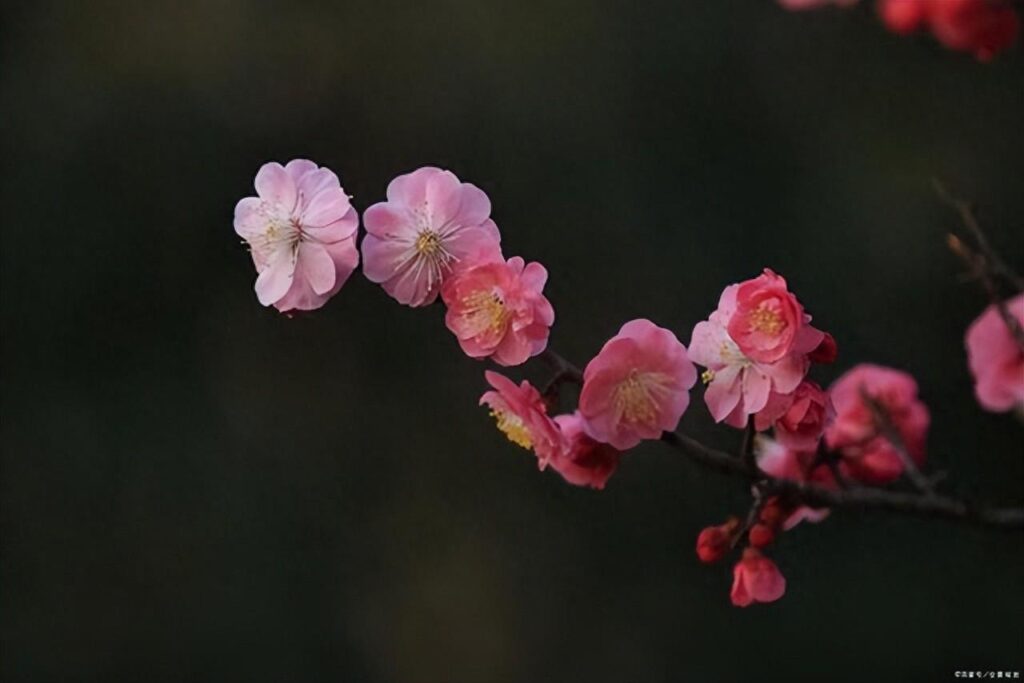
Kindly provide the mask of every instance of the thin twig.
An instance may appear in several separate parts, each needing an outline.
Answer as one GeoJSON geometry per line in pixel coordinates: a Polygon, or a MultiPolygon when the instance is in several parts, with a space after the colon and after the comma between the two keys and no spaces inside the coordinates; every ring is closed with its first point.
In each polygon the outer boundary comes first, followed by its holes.
{"type": "Polygon", "coordinates": [[[756,470],[757,468],[756,458],[754,456],[754,448],[756,433],[756,428],[753,414],[748,417],[744,433],[741,449],[741,458],[749,467],[756,470]]]}
{"type": "MultiPolygon", "coordinates": [[[[883,511],[905,515],[961,521],[994,528],[1024,530],[1024,508],[1002,508],[980,505],[938,494],[907,493],[857,485],[852,485],[845,489],[834,489],[815,484],[771,477],[730,454],[704,445],[695,439],[677,431],[662,433],[661,441],[703,467],[734,477],[739,477],[760,485],[763,496],[784,495],[795,504],[803,504],[809,507],[883,511]]],[[[546,351],[554,361],[569,368],[575,367],[552,351],[546,351]]]]}
{"type": "Polygon", "coordinates": [[[908,450],[901,434],[893,422],[887,408],[877,399],[869,394],[865,386],[860,386],[860,397],[871,413],[876,429],[890,444],[900,460],[906,475],[917,489],[928,495],[932,495],[934,491],[931,480],[920,471],[908,450]]]}

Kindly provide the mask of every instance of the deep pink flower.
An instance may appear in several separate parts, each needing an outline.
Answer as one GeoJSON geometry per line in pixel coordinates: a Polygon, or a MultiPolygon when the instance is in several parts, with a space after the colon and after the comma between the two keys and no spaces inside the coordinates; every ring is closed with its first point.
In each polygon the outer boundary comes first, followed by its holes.
{"type": "Polygon", "coordinates": [[[624,451],[637,445],[642,439],[658,439],[664,431],[672,431],[689,404],[689,390],[696,381],[696,371],[687,357],[686,348],[671,331],[657,326],[649,320],[639,319],[627,322],[588,364],[584,372],[584,382],[579,401],[579,410],[584,420],[584,429],[591,438],[624,451]]]}
{"type": "Polygon", "coordinates": [[[995,2],[991,0],[932,0],[929,16],[932,32],[941,43],[950,49],[969,52],[979,61],[989,61],[997,54],[1012,45],[1019,31],[1019,17],[1010,2],[995,2]]]}
{"type": "Polygon", "coordinates": [[[776,439],[787,447],[796,450],[814,452],[825,428],[834,416],[834,409],[827,393],[817,384],[808,380],[803,380],[793,393],[788,395],[772,394],[765,408],[754,417],[757,430],[762,431],[773,425],[776,439]]]}
{"type": "Polygon", "coordinates": [[[900,34],[908,34],[920,28],[929,18],[935,0],[879,0],[878,9],[884,24],[890,31],[900,34]]]}
{"type": "Polygon", "coordinates": [[[491,358],[500,365],[511,366],[520,364],[543,351],[547,344],[550,328],[554,321],[554,310],[542,293],[548,274],[543,266],[535,262],[525,265],[521,257],[513,257],[506,262],[498,260],[455,272],[443,285],[442,298],[447,307],[446,325],[456,336],[464,352],[474,358],[491,358]]]}
{"type": "MultiPolygon", "coordinates": [[[[991,305],[968,328],[965,339],[969,367],[975,382],[975,393],[980,404],[989,411],[1003,412],[1024,404],[1024,353],[1016,342],[1000,315],[995,305],[991,305]]],[[[1009,313],[1024,326],[1024,293],[1006,302],[1009,313]]]]}
{"type": "MultiPolygon", "coordinates": [[[[776,441],[759,435],[756,442],[755,453],[758,467],[767,474],[773,477],[800,482],[809,482],[829,488],[837,488],[837,483],[830,470],[824,465],[815,466],[816,453],[793,450],[776,441]]],[[[807,506],[788,507],[783,513],[784,517],[781,522],[783,530],[791,529],[802,521],[808,521],[814,523],[820,522],[828,516],[829,512],[828,508],[814,508],[807,506]]],[[[841,465],[841,472],[846,469],[841,465]]]]}
{"type": "Polygon", "coordinates": [[[565,449],[565,441],[556,423],[548,416],[546,407],[539,392],[526,380],[517,386],[510,380],[497,372],[485,371],[485,378],[492,388],[481,396],[480,404],[489,406],[491,415],[495,418],[498,429],[504,433],[509,440],[525,449],[533,450],[538,459],[538,466],[542,470],[565,449]]]}
{"type": "Polygon", "coordinates": [[[802,306],[793,294],[788,291],[785,279],[766,268],[760,276],[739,284],[736,291],[735,308],[726,325],[728,333],[744,355],[758,363],[772,363],[790,354],[797,343],[808,352],[821,344],[824,334],[809,325],[810,317],[805,314],[802,306]]]}
{"type": "Polygon", "coordinates": [[[381,284],[386,292],[402,304],[420,306],[433,303],[442,285],[455,268],[500,259],[500,235],[496,226],[489,217],[491,205],[487,195],[474,185],[462,182],[451,172],[431,167],[423,167],[411,173],[396,177],[387,187],[387,201],[374,204],[364,212],[364,224],[367,234],[362,243],[365,273],[368,279],[381,284]]]}
{"type": "Polygon", "coordinates": [[[275,162],[264,164],[257,173],[254,184],[258,196],[243,198],[234,209],[234,229],[248,244],[258,275],[254,289],[261,304],[274,305],[280,312],[317,309],[338,292],[358,264],[359,256],[355,246],[358,216],[334,173],[307,160],[296,159],[283,166],[275,162]]]}
{"type": "Polygon", "coordinates": [[[766,603],[775,601],[782,597],[785,592],[786,582],[775,563],[753,548],[746,548],[742,558],[734,567],[734,580],[730,596],[733,605],[745,607],[756,602],[766,603]]]}
{"type": "Polygon", "coordinates": [[[697,324],[693,331],[688,352],[690,360],[707,368],[701,379],[708,385],[704,395],[704,400],[716,422],[724,422],[737,427],[745,427],[747,416],[763,411],[772,392],[785,395],[793,392],[805,376],[809,366],[808,354],[820,343],[821,338],[813,334],[798,334],[789,354],[772,363],[757,362],[743,353],[728,332],[727,327],[737,308],[737,295],[740,285],[735,284],[726,287],[720,299],[718,308],[708,319],[697,324]]]}
{"type": "Polygon", "coordinates": [[[556,416],[554,420],[560,429],[564,440],[565,447],[562,453],[550,461],[550,465],[569,483],[580,486],[587,486],[599,490],[603,489],[607,481],[615,471],[621,457],[621,452],[608,444],[598,442],[589,437],[584,430],[582,417],[577,413],[556,416]]]}
{"type": "Polygon", "coordinates": [[[902,462],[893,444],[881,434],[871,409],[863,400],[862,391],[879,403],[898,432],[909,455],[918,465],[924,461],[926,438],[930,420],[929,410],[917,397],[917,385],[912,376],[899,370],[871,364],[859,364],[841,376],[830,388],[830,396],[836,412],[836,418],[826,430],[825,436],[827,447],[840,452],[851,476],[861,481],[874,484],[886,483],[899,477],[903,471],[902,462]]]}

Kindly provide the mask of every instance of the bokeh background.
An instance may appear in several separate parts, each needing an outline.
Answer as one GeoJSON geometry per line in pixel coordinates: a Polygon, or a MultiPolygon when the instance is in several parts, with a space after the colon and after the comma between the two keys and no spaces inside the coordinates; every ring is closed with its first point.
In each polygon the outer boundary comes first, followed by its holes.
{"type": "MultiPolygon", "coordinates": [[[[816,374],[823,383],[860,360],[890,364],[913,372],[933,413],[931,466],[950,473],[948,491],[1020,503],[1024,468],[1021,424],[980,411],[973,399],[961,339],[985,300],[943,245],[958,220],[929,189],[933,175],[980,202],[992,238],[1008,258],[1024,264],[1024,62],[1019,47],[989,66],[943,50],[925,37],[902,39],[885,33],[868,7],[791,15],[767,1],[596,3],[584,0],[331,3],[165,0],[7,4],[1,24],[2,466],[0,473],[0,676],[6,681],[952,681],[955,670],[1024,670],[1024,545],[1019,534],[874,514],[841,514],[786,535],[774,551],[790,587],[779,603],[740,610],[729,605],[730,566],[701,566],[692,550],[699,529],[747,508],[744,488],[653,442],[631,452],[603,494],[571,487],[501,437],[477,402],[484,366],[464,357],[443,325],[443,311],[401,308],[359,274],[321,312],[289,319],[257,305],[252,264],[231,228],[232,209],[264,161],[308,157],[337,171],[360,210],[381,198],[391,177],[428,163],[446,167],[489,192],[506,250],[546,263],[558,318],[551,345],[582,364],[628,319],[647,316],[688,341],[692,326],[712,309],[723,286],[771,267],[786,275],[817,321],[839,339],[840,361],[816,374]]],[[[714,445],[735,448],[739,433],[712,425],[696,389],[682,428],[714,445]]],[[[543,377],[535,363],[512,376],[543,377]]]]}

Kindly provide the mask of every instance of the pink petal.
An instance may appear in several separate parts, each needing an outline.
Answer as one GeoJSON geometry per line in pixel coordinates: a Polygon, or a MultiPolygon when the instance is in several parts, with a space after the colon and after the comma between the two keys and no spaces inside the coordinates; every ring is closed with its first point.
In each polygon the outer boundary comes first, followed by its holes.
{"type": "Polygon", "coordinates": [[[402,241],[382,239],[373,234],[367,234],[362,240],[363,272],[370,281],[377,283],[382,283],[396,275],[400,270],[406,267],[416,257],[416,252],[413,246],[402,241]]]}
{"type": "Polygon", "coordinates": [[[364,228],[368,234],[383,238],[391,238],[406,237],[411,240],[416,236],[416,230],[408,210],[399,205],[382,202],[373,205],[364,211],[363,220],[364,228]]]}
{"type": "Polygon", "coordinates": [[[295,183],[292,177],[279,163],[272,162],[262,165],[256,176],[254,186],[261,199],[278,204],[287,212],[291,212],[295,207],[297,199],[297,191],[295,183]]]}
{"type": "Polygon", "coordinates": [[[728,366],[716,372],[714,378],[708,386],[704,395],[704,399],[714,420],[721,423],[737,406],[742,395],[741,385],[739,380],[740,366],[728,366]]]}
{"type": "Polygon", "coordinates": [[[315,228],[325,226],[341,219],[350,209],[349,198],[341,188],[329,188],[318,193],[310,199],[301,216],[302,225],[315,228]]]}
{"type": "Polygon", "coordinates": [[[755,413],[765,408],[771,389],[771,380],[754,365],[747,368],[743,376],[744,411],[749,414],[755,413]]]}
{"type": "Polygon", "coordinates": [[[298,249],[296,272],[300,272],[315,293],[321,295],[327,293],[334,287],[336,275],[334,262],[324,245],[308,242],[301,242],[298,249]]]}
{"type": "Polygon", "coordinates": [[[295,270],[295,262],[291,248],[284,248],[277,251],[272,257],[266,268],[259,275],[255,284],[255,289],[259,302],[265,306],[272,304],[285,296],[292,284],[295,270]]]}

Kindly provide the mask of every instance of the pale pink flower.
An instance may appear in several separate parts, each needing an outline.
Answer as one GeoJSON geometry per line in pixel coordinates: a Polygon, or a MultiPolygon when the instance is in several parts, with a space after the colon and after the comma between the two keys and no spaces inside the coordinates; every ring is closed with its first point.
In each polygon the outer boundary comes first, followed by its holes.
{"type": "Polygon", "coordinates": [[[765,409],[755,415],[755,426],[759,432],[774,426],[775,438],[785,446],[792,449],[812,452],[816,450],[824,430],[833,417],[835,412],[828,395],[817,383],[804,379],[791,394],[783,395],[772,392],[765,409]]]}
{"type": "Polygon", "coordinates": [[[776,601],[785,594],[786,580],[773,561],[764,556],[755,548],[746,548],[742,558],[734,567],[734,580],[730,597],[733,605],[743,607],[748,606],[756,602],[765,603],[776,601]]]}
{"type": "Polygon", "coordinates": [[[863,399],[863,391],[880,405],[899,434],[909,456],[919,465],[924,461],[926,440],[930,417],[928,409],[917,397],[917,384],[911,375],[895,369],[871,364],[860,364],[851,369],[834,382],[830,388],[830,396],[837,415],[825,433],[825,441],[829,448],[840,451],[843,461],[852,477],[861,481],[874,484],[886,483],[900,477],[904,468],[895,446],[880,431],[870,407],[863,399]]]}
{"type": "MultiPolygon", "coordinates": [[[[777,441],[760,435],[756,440],[755,453],[758,468],[772,477],[800,482],[809,482],[829,488],[837,488],[837,483],[830,470],[824,465],[815,465],[816,453],[799,451],[789,448],[777,441]]],[[[782,522],[782,528],[787,531],[803,521],[815,523],[822,521],[830,514],[828,508],[814,508],[807,506],[799,506],[784,510],[785,517],[782,522]]],[[[844,471],[843,465],[839,470],[844,471]]]]}
{"type": "Polygon", "coordinates": [[[584,420],[584,429],[591,438],[623,451],[637,445],[642,439],[658,439],[664,431],[673,431],[689,403],[689,390],[696,381],[696,371],[687,357],[687,350],[671,331],[657,326],[649,320],[639,319],[627,322],[588,364],[584,372],[584,382],[579,401],[579,411],[584,420]]]}
{"type": "Polygon", "coordinates": [[[258,197],[245,197],[235,206],[234,225],[236,233],[247,241],[258,275],[254,289],[261,304],[274,306],[281,312],[318,309],[338,291],[358,265],[359,255],[355,245],[358,216],[334,173],[307,160],[296,159],[283,166],[275,162],[264,164],[257,173],[254,184],[258,197]]]}
{"type": "Polygon", "coordinates": [[[554,316],[553,308],[542,292],[547,279],[547,270],[536,261],[526,265],[521,257],[514,257],[506,261],[494,261],[460,270],[447,279],[442,288],[442,299],[448,308],[445,319],[448,329],[455,334],[463,351],[472,358],[491,358],[501,366],[517,365],[542,352],[546,346],[554,316]]]}
{"type": "Polygon", "coordinates": [[[461,182],[452,172],[432,167],[423,167],[411,173],[395,177],[387,187],[387,201],[374,204],[365,211],[363,223],[367,232],[362,244],[365,274],[371,281],[382,284],[385,291],[400,303],[412,306],[423,306],[435,300],[444,282],[455,268],[501,258],[499,230],[489,217],[491,205],[487,195],[475,185],[461,182]]]}
{"type": "MultiPolygon", "coordinates": [[[[968,328],[965,339],[969,368],[974,379],[976,397],[983,408],[994,412],[1005,412],[1015,407],[1024,405],[1024,353],[1014,339],[996,307],[992,304],[968,328]]],[[[1006,302],[1006,306],[1011,315],[1024,327],[1024,293],[1006,302]]]]}
{"type": "Polygon", "coordinates": [[[560,429],[565,443],[564,451],[551,460],[550,464],[567,482],[579,486],[587,486],[599,490],[604,488],[607,481],[616,470],[622,453],[608,444],[595,441],[585,433],[583,419],[578,412],[556,416],[554,420],[560,429]]]}
{"type": "Polygon", "coordinates": [[[736,290],[735,308],[726,325],[730,337],[747,357],[760,363],[769,363],[777,361],[790,354],[796,345],[808,353],[816,348],[823,340],[824,334],[809,325],[810,318],[794,295],[788,291],[785,279],[766,268],[760,276],[739,284],[736,290]]]}
{"type": "Polygon", "coordinates": [[[485,378],[492,388],[481,396],[480,404],[489,406],[491,415],[495,418],[498,429],[503,432],[510,441],[523,448],[534,451],[538,459],[538,466],[542,470],[566,448],[565,440],[555,422],[548,416],[546,407],[540,393],[529,382],[524,381],[518,386],[501,374],[485,370],[485,378]]]}
{"type": "Polygon", "coordinates": [[[815,340],[816,335],[798,335],[789,353],[777,361],[769,363],[758,362],[744,354],[728,332],[727,327],[736,310],[736,298],[740,285],[734,284],[725,288],[719,302],[718,309],[710,315],[708,320],[698,323],[693,330],[688,353],[691,361],[708,369],[701,376],[707,387],[703,398],[716,422],[725,422],[733,426],[742,427],[747,423],[747,416],[763,411],[772,392],[785,395],[793,392],[805,376],[809,366],[808,354],[820,343],[821,339],[815,340]]]}

